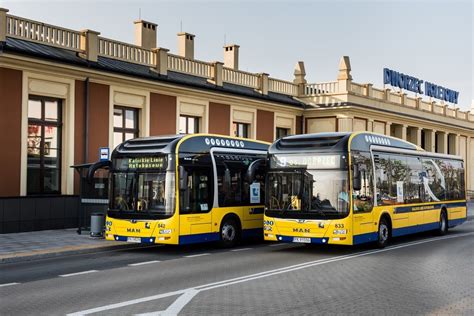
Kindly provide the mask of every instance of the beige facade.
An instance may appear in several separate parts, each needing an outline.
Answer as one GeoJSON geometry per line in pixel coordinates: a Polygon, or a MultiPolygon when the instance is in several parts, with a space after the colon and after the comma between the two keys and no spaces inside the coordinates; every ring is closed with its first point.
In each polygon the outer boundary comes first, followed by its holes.
{"type": "MultiPolygon", "coordinates": [[[[17,132],[21,141],[19,161],[2,161],[2,165],[18,169],[19,187],[14,190],[0,188],[0,196],[27,195],[26,164],[26,138],[28,119],[28,97],[33,94],[63,99],[62,155],[61,194],[72,194],[78,191],[70,165],[91,161],[99,146],[111,147],[114,142],[114,109],[118,107],[136,109],[138,116],[137,137],[180,132],[180,117],[192,117],[198,120],[199,132],[233,135],[236,124],[243,124],[247,129],[247,137],[272,141],[277,137],[278,130],[284,130],[289,134],[346,131],[368,131],[402,138],[423,147],[427,150],[459,155],[466,160],[467,189],[474,190],[474,110],[465,112],[446,104],[429,101],[409,96],[405,92],[378,88],[369,83],[356,83],[352,77],[349,56],[342,57],[338,68],[334,71],[336,80],[322,83],[307,83],[304,62],[296,63],[293,81],[280,80],[265,73],[253,73],[239,70],[239,45],[224,46],[223,62],[200,61],[194,58],[194,43],[197,37],[189,33],[179,33],[177,54],[172,54],[169,49],[157,47],[157,25],[143,20],[135,22],[135,45],[101,37],[99,32],[90,30],[78,31],[33,21],[7,14],[7,10],[0,9],[0,41],[6,48],[0,54],[0,70],[21,72],[20,123],[17,132]],[[10,50],[9,45],[18,46],[20,42],[27,42],[68,53],[85,62],[67,61],[10,50]],[[89,91],[90,113],[97,113],[100,117],[89,129],[90,141],[83,141],[83,119],[80,112],[83,107],[79,102],[88,103],[82,97],[83,89],[89,91]],[[106,69],[110,60],[117,64],[116,69],[106,69]],[[119,70],[120,66],[130,69],[129,73],[119,70]],[[188,76],[181,82],[177,78],[188,76]]],[[[8,106],[17,106],[2,102],[0,110],[4,113],[8,106]]],[[[5,99],[16,100],[16,95],[5,99]]]]}

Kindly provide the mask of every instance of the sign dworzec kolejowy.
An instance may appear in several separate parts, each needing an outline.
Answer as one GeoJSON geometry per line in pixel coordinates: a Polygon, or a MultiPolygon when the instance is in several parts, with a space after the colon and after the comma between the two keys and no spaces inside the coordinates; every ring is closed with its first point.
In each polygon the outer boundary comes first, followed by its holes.
{"type": "Polygon", "coordinates": [[[423,94],[427,96],[442,100],[456,104],[458,103],[459,92],[435,84],[427,81],[421,80],[415,77],[411,76],[386,68],[383,68],[383,76],[384,84],[388,84],[395,87],[414,92],[418,94],[423,94]]]}

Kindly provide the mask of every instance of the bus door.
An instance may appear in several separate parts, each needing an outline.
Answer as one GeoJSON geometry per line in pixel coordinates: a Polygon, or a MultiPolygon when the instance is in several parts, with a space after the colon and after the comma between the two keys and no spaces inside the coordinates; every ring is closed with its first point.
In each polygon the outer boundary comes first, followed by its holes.
{"type": "Polygon", "coordinates": [[[188,242],[194,242],[209,241],[212,228],[211,215],[213,195],[213,182],[211,165],[199,163],[199,158],[186,161],[179,168],[179,205],[180,219],[179,223],[180,235],[190,235],[188,242]]]}
{"type": "Polygon", "coordinates": [[[371,154],[366,152],[358,152],[352,154],[352,203],[353,225],[353,235],[360,235],[374,232],[377,228],[374,224],[373,212],[372,212],[374,204],[374,174],[371,154]]]}
{"type": "Polygon", "coordinates": [[[263,219],[264,201],[265,152],[255,151],[248,151],[233,149],[227,149],[224,151],[217,149],[212,149],[212,153],[215,165],[215,187],[216,193],[214,199],[214,205],[218,205],[221,211],[219,212],[213,212],[213,223],[219,223],[224,215],[228,212],[236,213],[242,219],[242,229],[261,228],[263,219]]]}
{"type": "Polygon", "coordinates": [[[370,233],[374,232],[374,231],[378,227],[374,225],[374,220],[373,216],[372,207],[368,205],[370,202],[364,197],[360,197],[354,196],[353,199],[353,234],[358,235],[370,233]],[[367,206],[361,207],[364,203],[367,206]]]}
{"type": "Polygon", "coordinates": [[[265,198],[264,199],[265,189],[265,170],[266,162],[265,158],[259,158],[257,157],[248,167],[244,180],[244,190],[247,190],[248,198],[250,207],[244,213],[244,219],[247,223],[247,228],[261,228],[263,218],[265,198]]]}

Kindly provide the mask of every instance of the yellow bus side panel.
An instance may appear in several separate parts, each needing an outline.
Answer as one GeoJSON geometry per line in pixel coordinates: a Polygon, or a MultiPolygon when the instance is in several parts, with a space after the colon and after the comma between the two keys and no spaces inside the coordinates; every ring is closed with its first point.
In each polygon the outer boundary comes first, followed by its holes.
{"type": "Polygon", "coordinates": [[[264,216],[264,239],[269,241],[296,242],[326,243],[350,245],[368,242],[376,240],[379,222],[383,214],[390,215],[393,237],[437,229],[439,224],[441,207],[445,205],[448,211],[449,226],[455,226],[460,224],[466,219],[467,209],[464,201],[452,201],[450,202],[440,202],[406,205],[391,205],[374,207],[371,213],[357,213],[340,220],[309,220],[283,219],[264,216]],[[346,230],[346,235],[334,234],[342,231],[346,230]],[[298,239],[302,237],[308,239],[298,239]]]}

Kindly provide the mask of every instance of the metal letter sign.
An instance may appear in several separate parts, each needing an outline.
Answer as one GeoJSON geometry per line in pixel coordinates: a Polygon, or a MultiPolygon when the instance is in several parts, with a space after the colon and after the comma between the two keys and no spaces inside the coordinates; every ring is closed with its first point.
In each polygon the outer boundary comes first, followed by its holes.
{"type": "Polygon", "coordinates": [[[383,68],[383,76],[384,84],[388,84],[394,87],[414,92],[418,94],[424,94],[431,97],[449,102],[456,104],[458,103],[459,92],[439,86],[429,82],[426,82],[417,78],[397,72],[387,68],[383,68]],[[424,92],[422,89],[424,82],[424,92]]]}
{"type": "Polygon", "coordinates": [[[100,161],[105,161],[109,160],[109,153],[110,151],[108,147],[101,147],[99,150],[99,155],[100,161]]]}

